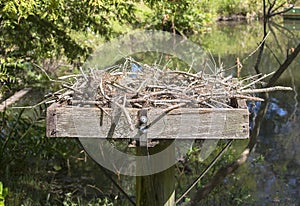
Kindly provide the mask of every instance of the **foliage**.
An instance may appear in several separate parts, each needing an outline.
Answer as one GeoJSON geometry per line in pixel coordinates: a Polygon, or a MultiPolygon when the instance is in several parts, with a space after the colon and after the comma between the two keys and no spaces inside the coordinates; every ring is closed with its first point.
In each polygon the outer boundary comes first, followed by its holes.
{"type": "MultiPolygon", "coordinates": [[[[8,79],[7,74],[7,70],[5,69],[1,70],[3,69],[0,69],[0,89],[1,87],[0,92],[0,94],[4,92],[5,88],[5,83],[7,80],[8,79]]],[[[0,98],[1,100],[1,95],[0,98]]]]}
{"type": "Polygon", "coordinates": [[[255,12],[259,12],[258,13],[257,15],[263,13],[261,12],[263,11],[258,8],[262,8],[262,1],[258,0],[245,0],[247,1],[239,0],[220,0],[218,1],[219,3],[217,9],[217,13],[219,13],[225,15],[239,14],[246,15],[249,13],[255,12]]]}
{"type": "Polygon", "coordinates": [[[0,28],[1,32],[0,41],[0,84],[5,84],[9,86],[15,84],[23,85],[28,82],[27,75],[33,68],[32,63],[42,64],[46,59],[61,59],[61,56],[66,56],[65,61],[67,60],[74,63],[83,62],[87,55],[90,53],[91,47],[83,45],[72,38],[72,32],[76,31],[87,32],[92,31],[103,36],[107,39],[117,34],[114,30],[116,24],[134,23],[135,19],[133,13],[134,7],[131,2],[121,1],[96,1],[92,0],[76,1],[67,1],[53,0],[49,1],[41,0],[36,1],[32,0],[8,0],[0,2],[0,28]]]}
{"type": "MultiPolygon", "coordinates": [[[[37,80],[41,82],[43,78],[34,68],[33,63],[45,65],[48,61],[60,68],[59,61],[71,63],[77,68],[98,43],[134,28],[152,28],[187,34],[196,33],[203,30],[212,19],[219,15],[239,13],[245,15],[252,12],[261,13],[261,0],[232,0],[176,1],[144,1],[128,2],[124,0],[110,1],[85,0],[81,1],[71,0],[8,0],[0,2],[0,83],[1,91],[5,88],[20,87],[37,80]]],[[[1,114],[0,129],[0,176],[5,178],[10,189],[13,193],[13,197],[7,197],[12,204],[43,205],[63,204],[70,205],[110,205],[113,200],[109,195],[116,193],[97,170],[97,166],[90,159],[86,160],[77,141],[73,139],[47,139],[44,134],[45,126],[44,118],[45,110],[44,105],[29,111],[23,110],[17,111],[9,110],[1,114]],[[108,195],[98,191],[88,192],[89,196],[84,196],[92,184],[103,186],[103,191],[109,191],[108,195]]],[[[233,47],[240,40],[239,36],[243,36],[242,47],[250,48],[258,42],[256,38],[260,33],[247,28],[243,33],[231,33],[231,38],[226,38],[222,32],[203,36],[206,42],[203,46],[207,48],[213,48],[213,53],[223,54],[234,53],[241,48],[233,47]]],[[[203,202],[209,204],[218,201],[236,204],[243,202],[250,202],[252,197],[248,195],[250,190],[239,183],[248,181],[236,176],[226,180],[234,183],[219,188],[203,202]]],[[[178,181],[178,189],[181,193],[189,183],[191,175],[196,177],[209,162],[209,157],[206,162],[198,163],[199,155],[196,147],[189,156],[191,164],[178,165],[181,177],[178,181]]],[[[231,153],[225,157],[217,168],[231,161],[235,156],[231,153]]],[[[122,181],[127,188],[132,187],[132,182],[122,181]]],[[[255,188],[255,183],[250,181],[251,187],[255,188]]],[[[241,170],[247,174],[248,168],[241,170]]],[[[224,33],[228,33],[229,27],[224,33]]],[[[216,151],[220,150],[219,146],[216,151]]]]}
{"type": "Polygon", "coordinates": [[[5,204],[4,205],[5,201],[5,198],[8,194],[8,189],[6,186],[4,189],[3,184],[0,180],[0,206],[4,206],[5,204]]]}
{"type": "Polygon", "coordinates": [[[153,12],[149,16],[149,22],[145,23],[147,28],[152,28],[174,32],[181,34],[188,34],[198,32],[202,30],[207,22],[209,22],[211,19],[210,13],[205,12],[202,8],[202,2],[196,2],[191,0],[179,1],[173,1],[161,0],[159,1],[149,1],[147,5],[150,7],[153,12]]]}
{"type": "MultiPolygon", "coordinates": [[[[33,81],[41,78],[33,63],[44,66],[49,61],[62,61],[64,65],[70,64],[69,68],[78,68],[97,45],[101,42],[133,29],[156,29],[179,33],[185,35],[204,31],[208,23],[216,17],[224,12],[229,14],[236,13],[241,13],[245,14],[259,10],[260,5],[258,0],[249,0],[245,1],[235,0],[222,0],[214,1],[210,0],[200,1],[185,0],[185,1],[150,0],[144,1],[131,1],[119,0],[115,1],[103,0],[85,0],[81,1],[53,0],[49,1],[43,0],[8,0],[0,2],[0,28],[1,32],[0,39],[0,87],[4,86],[10,89],[15,89],[23,86],[33,81]]],[[[60,63],[55,69],[60,68],[60,63]]]]}
{"type": "MultiPolygon", "coordinates": [[[[7,110],[1,114],[0,129],[0,175],[3,180],[8,186],[12,192],[8,197],[6,201],[8,205],[46,205],[54,205],[60,202],[67,201],[65,194],[76,191],[76,197],[84,196],[85,193],[91,196],[81,201],[83,205],[87,205],[86,202],[96,203],[101,201],[94,199],[95,193],[86,186],[95,184],[96,180],[90,177],[91,171],[95,171],[102,182],[105,182],[104,178],[97,171],[97,166],[90,161],[88,165],[85,162],[84,153],[79,152],[81,149],[76,139],[49,139],[45,137],[45,128],[44,124],[45,106],[32,110],[20,110],[22,111],[7,110]],[[74,174],[71,168],[75,167],[77,172],[74,174]]],[[[106,193],[100,196],[104,200],[106,193]]]]}
{"type": "Polygon", "coordinates": [[[61,55],[63,51],[66,56],[71,59],[75,59],[78,55],[82,55],[86,54],[88,48],[83,48],[70,37],[71,30],[80,31],[87,31],[88,29],[109,37],[113,34],[113,24],[115,20],[123,24],[125,20],[130,23],[134,20],[134,16],[130,15],[133,5],[124,1],[114,1],[116,2],[87,0],[81,1],[60,1],[56,0],[48,1],[41,0],[37,1],[27,1],[23,0],[19,1],[9,0],[6,4],[2,3],[1,7],[1,14],[2,18],[1,27],[4,32],[2,36],[3,44],[2,48],[6,48],[2,53],[7,54],[13,54],[22,57],[30,58],[30,60],[53,57],[61,55]]]}
{"type": "MultiPolygon", "coordinates": [[[[74,197],[72,197],[72,193],[69,193],[65,194],[65,199],[63,201],[63,206],[79,206],[84,205],[78,197],[77,196],[77,201],[73,201],[74,197]]],[[[87,203],[87,205],[92,206],[112,206],[114,205],[110,200],[106,198],[102,199],[101,198],[97,198],[97,199],[91,201],[87,203]]]]}

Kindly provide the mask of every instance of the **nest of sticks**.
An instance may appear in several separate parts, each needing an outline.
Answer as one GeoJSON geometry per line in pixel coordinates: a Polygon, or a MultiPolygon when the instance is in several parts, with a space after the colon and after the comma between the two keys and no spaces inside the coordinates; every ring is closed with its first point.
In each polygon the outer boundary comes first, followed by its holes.
{"type": "Polygon", "coordinates": [[[62,85],[68,90],[63,93],[57,93],[55,101],[64,102],[73,105],[96,105],[102,108],[111,108],[114,104],[120,107],[127,108],[152,108],[159,107],[164,109],[169,108],[185,107],[200,108],[238,108],[238,99],[243,99],[255,101],[262,101],[264,100],[252,94],[262,92],[268,92],[276,90],[291,90],[291,88],[278,86],[270,88],[256,89],[255,85],[262,82],[266,78],[274,73],[271,73],[263,76],[259,75],[248,77],[240,80],[231,76],[224,77],[221,72],[217,72],[209,74],[202,72],[195,73],[173,70],[157,65],[149,65],[138,62],[131,58],[126,58],[124,63],[100,70],[93,69],[87,74],[82,71],[82,75],[76,75],[75,81],[72,85],[68,84],[62,85]]]}

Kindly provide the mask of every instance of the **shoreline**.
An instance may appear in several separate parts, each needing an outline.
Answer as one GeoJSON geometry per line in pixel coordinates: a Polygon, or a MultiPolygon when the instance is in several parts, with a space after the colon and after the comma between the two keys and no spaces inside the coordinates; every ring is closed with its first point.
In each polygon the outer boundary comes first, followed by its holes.
{"type": "Polygon", "coordinates": [[[259,17],[255,12],[251,14],[245,14],[247,15],[242,14],[238,14],[222,15],[218,16],[215,20],[217,22],[228,22],[237,21],[235,22],[244,21],[249,21],[258,20],[259,18],[259,17]]]}

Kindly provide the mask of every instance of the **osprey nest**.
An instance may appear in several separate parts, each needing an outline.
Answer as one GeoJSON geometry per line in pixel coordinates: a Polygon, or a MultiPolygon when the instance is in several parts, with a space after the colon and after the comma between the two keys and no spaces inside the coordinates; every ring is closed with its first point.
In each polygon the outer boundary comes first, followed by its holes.
{"type": "Polygon", "coordinates": [[[85,105],[96,105],[101,108],[111,108],[115,105],[124,108],[148,108],[159,107],[163,109],[183,107],[196,108],[238,108],[238,99],[243,99],[257,101],[263,101],[263,99],[253,96],[254,93],[274,91],[275,90],[291,90],[291,88],[278,86],[270,88],[258,89],[254,88],[256,84],[260,82],[265,78],[273,74],[252,76],[240,80],[231,76],[224,77],[221,72],[210,72],[210,74],[206,74],[202,71],[196,73],[174,70],[156,65],[149,65],[138,62],[131,58],[126,58],[124,63],[100,70],[96,69],[90,69],[88,75],[82,71],[82,75],[75,75],[75,81],[70,84],[64,84],[64,89],[54,95],[57,101],[61,103],[66,103],[70,105],[84,106],[85,105]]]}

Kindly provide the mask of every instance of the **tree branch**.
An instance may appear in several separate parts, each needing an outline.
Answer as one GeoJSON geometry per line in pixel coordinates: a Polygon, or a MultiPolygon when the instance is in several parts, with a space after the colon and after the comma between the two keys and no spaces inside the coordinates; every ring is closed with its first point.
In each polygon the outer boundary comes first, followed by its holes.
{"type": "MultiPolygon", "coordinates": [[[[219,169],[210,182],[201,188],[197,190],[197,191],[191,199],[191,205],[193,205],[198,202],[202,199],[206,197],[215,187],[223,181],[225,177],[231,174],[243,164],[245,163],[249,156],[251,152],[255,146],[257,142],[257,138],[259,133],[261,124],[261,120],[264,116],[267,110],[268,106],[268,101],[264,101],[266,102],[262,102],[262,104],[257,116],[253,130],[251,134],[249,143],[245,149],[241,154],[237,160],[230,164],[219,169]]],[[[267,99],[267,94],[266,97],[267,99]]]]}
{"type": "Polygon", "coordinates": [[[279,9],[278,8],[274,9],[275,10],[267,16],[270,18],[274,16],[282,14],[287,12],[294,8],[294,6],[291,6],[293,7],[289,7],[288,9],[282,11],[276,12],[275,11],[279,9]]]}
{"type": "Polygon", "coordinates": [[[292,53],[288,55],[288,56],[284,62],[285,63],[281,64],[279,68],[271,78],[269,81],[269,82],[266,87],[270,87],[274,86],[275,83],[282,74],[288,67],[293,61],[299,53],[300,51],[300,43],[299,43],[292,53]]]}
{"type": "MultiPolygon", "coordinates": [[[[255,120],[255,124],[250,136],[250,140],[246,148],[236,160],[230,164],[219,169],[213,177],[210,182],[201,188],[200,187],[192,197],[191,200],[192,205],[198,202],[202,199],[206,197],[215,187],[223,181],[225,177],[233,173],[241,165],[246,162],[251,152],[255,146],[257,142],[257,138],[260,130],[261,121],[265,114],[267,110],[268,106],[268,101],[264,101],[266,102],[262,102],[260,109],[257,116],[255,120]]],[[[294,60],[300,51],[300,42],[292,53],[288,55],[285,61],[280,65],[278,69],[273,75],[269,81],[266,87],[271,87],[275,85],[275,83],[282,74],[294,60]]],[[[255,70],[259,73],[258,68],[262,55],[264,46],[264,42],[262,42],[258,56],[255,66],[255,70]]],[[[265,0],[263,0],[264,4],[264,39],[266,35],[266,27],[269,17],[266,13],[266,9],[265,0]]],[[[269,9],[274,7],[274,5],[270,5],[269,9]]],[[[268,98],[268,94],[265,94],[265,97],[268,98]]],[[[278,8],[274,9],[277,10],[278,8]]]]}

